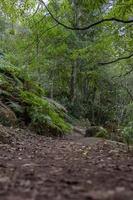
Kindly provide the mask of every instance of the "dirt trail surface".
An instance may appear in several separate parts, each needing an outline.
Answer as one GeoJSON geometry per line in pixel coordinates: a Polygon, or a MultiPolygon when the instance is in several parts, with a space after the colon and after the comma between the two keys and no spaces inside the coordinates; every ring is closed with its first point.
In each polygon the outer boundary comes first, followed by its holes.
{"type": "Polygon", "coordinates": [[[60,139],[60,138],[53,139],[35,135],[25,130],[19,130],[7,129],[0,125],[0,196],[0,200],[133,200],[133,153],[127,154],[124,146],[114,143],[93,138],[83,138],[83,136],[75,135],[76,140],[73,136],[60,139]],[[6,138],[1,134],[5,133],[5,137],[6,138]]]}

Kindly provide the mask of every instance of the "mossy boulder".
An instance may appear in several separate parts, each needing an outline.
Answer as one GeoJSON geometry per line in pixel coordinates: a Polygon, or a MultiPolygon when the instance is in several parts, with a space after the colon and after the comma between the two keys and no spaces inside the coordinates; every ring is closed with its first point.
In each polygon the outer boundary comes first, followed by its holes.
{"type": "Polygon", "coordinates": [[[98,137],[107,138],[108,133],[107,130],[100,126],[92,126],[88,128],[87,128],[85,133],[85,137],[98,137]]]}
{"type": "Polygon", "coordinates": [[[23,123],[28,126],[35,129],[37,133],[41,134],[50,135],[50,134],[55,135],[60,135],[67,132],[71,131],[71,125],[67,122],[66,117],[67,119],[67,113],[65,108],[58,103],[50,99],[45,96],[45,89],[40,86],[37,82],[33,81],[31,77],[22,69],[16,67],[10,66],[0,67],[0,100],[1,104],[0,108],[1,116],[0,114],[2,125],[6,122],[12,125],[12,120],[18,122],[18,124],[23,123]]]}
{"type": "Polygon", "coordinates": [[[105,128],[101,127],[100,127],[99,131],[96,133],[96,137],[104,138],[107,139],[108,137],[108,132],[105,128]]]}

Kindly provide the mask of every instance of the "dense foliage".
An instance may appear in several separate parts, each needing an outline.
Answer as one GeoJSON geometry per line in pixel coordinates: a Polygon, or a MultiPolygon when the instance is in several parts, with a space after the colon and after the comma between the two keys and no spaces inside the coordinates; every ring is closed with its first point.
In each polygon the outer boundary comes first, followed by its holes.
{"type": "Polygon", "coordinates": [[[55,102],[50,100],[44,96],[45,92],[43,88],[36,83],[25,73],[23,69],[18,68],[11,66],[4,66],[4,62],[3,65],[0,69],[0,95],[1,93],[0,100],[1,100],[0,107],[1,114],[0,115],[2,124],[3,122],[6,125],[18,125],[16,124],[25,125],[29,125],[35,129],[38,133],[48,135],[52,134],[57,135],[70,131],[71,128],[69,124],[63,119],[67,116],[63,107],[55,102]],[[2,114],[5,113],[5,115],[2,114]]]}
{"type": "MultiPolygon", "coordinates": [[[[133,4],[132,0],[83,0],[64,0],[60,1],[54,0],[45,1],[40,0],[36,1],[35,0],[19,1],[3,0],[0,5],[0,46],[1,58],[10,61],[11,64],[17,67],[17,73],[23,69],[33,80],[38,81],[42,89],[36,85],[32,87],[32,90],[23,90],[19,96],[24,104],[30,104],[29,114],[37,126],[40,121],[47,121],[48,124],[52,122],[55,127],[61,127],[66,130],[67,128],[57,110],[52,106],[49,112],[49,105],[47,99],[40,98],[40,93],[45,89],[45,96],[59,102],[66,107],[70,115],[76,118],[82,118],[89,119],[91,124],[100,125],[111,128],[115,124],[116,129],[123,127],[131,127],[130,123],[133,121],[133,62],[133,39],[133,23],[132,18],[133,8],[133,4]],[[109,18],[121,19],[121,23],[117,20],[103,22],[88,29],[82,30],[76,30],[76,27],[86,27],[103,19],[111,19],[109,18]],[[45,108],[45,115],[39,110],[45,108]],[[131,21],[131,23],[127,23],[124,21],[131,21]],[[72,27],[72,30],[66,27],[72,27]]],[[[22,84],[20,79],[16,78],[15,83],[16,81],[20,89],[22,84]]],[[[124,129],[123,133],[127,133],[129,129],[124,129]]],[[[19,92],[16,86],[14,91],[19,92]]]]}

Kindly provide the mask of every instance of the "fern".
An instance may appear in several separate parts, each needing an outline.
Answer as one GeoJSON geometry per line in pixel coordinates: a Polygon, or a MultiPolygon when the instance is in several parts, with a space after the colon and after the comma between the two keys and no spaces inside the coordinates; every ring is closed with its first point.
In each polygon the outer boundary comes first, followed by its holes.
{"type": "MultiPolygon", "coordinates": [[[[31,119],[31,124],[34,125],[32,126],[37,125],[37,128],[39,128],[39,132],[40,132],[40,128],[38,127],[43,127],[44,124],[44,129],[42,129],[41,133],[45,132],[45,126],[49,126],[50,130],[51,128],[56,129],[56,131],[61,133],[66,132],[70,130],[70,126],[69,124],[65,122],[60,113],[59,114],[55,108],[52,103],[45,99],[39,97],[31,92],[23,91],[22,91],[20,95],[20,97],[24,103],[26,103],[28,106],[28,112],[31,119]]],[[[62,112],[61,110],[60,112],[62,112]]]]}
{"type": "Polygon", "coordinates": [[[21,69],[11,66],[3,66],[5,67],[0,66],[0,91],[1,97],[0,99],[6,103],[16,114],[17,116],[25,121],[26,118],[30,119],[29,122],[30,126],[35,128],[38,133],[42,134],[46,134],[48,135],[52,133],[55,135],[65,133],[63,132],[68,132],[71,128],[71,127],[66,121],[65,123],[66,112],[65,108],[56,102],[44,96],[45,92],[46,91],[35,82],[21,69]]]}

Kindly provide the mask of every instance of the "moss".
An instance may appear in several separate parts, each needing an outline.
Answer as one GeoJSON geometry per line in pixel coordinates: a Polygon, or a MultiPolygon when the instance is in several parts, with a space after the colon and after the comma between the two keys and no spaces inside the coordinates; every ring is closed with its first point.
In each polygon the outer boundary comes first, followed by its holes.
{"type": "Polygon", "coordinates": [[[128,145],[133,145],[133,122],[132,121],[130,122],[124,127],[122,132],[122,136],[128,147],[130,146],[128,145]]]}
{"type": "Polygon", "coordinates": [[[66,113],[62,106],[54,101],[53,101],[49,99],[44,96],[45,92],[45,90],[37,83],[30,78],[24,70],[15,67],[9,66],[5,67],[0,67],[0,91],[2,95],[1,94],[0,100],[7,103],[10,108],[14,111],[16,115],[19,119],[17,120],[19,121],[23,120],[28,125],[36,129],[37,132],[41,134],[45,134],[49,135],[51,133],[55,135],[60,134],[62,134],[69,131],[71,128],[70,124],[68,124],[65,120],[66,113]]]}
{"type": "Polygon", "coordinates": [[[107,130],[102,127],[101,126],[98,132],[97,131],[96,137],[99,137],[107,139],[108,138],[108,134],[107,130]]]}
{"type": "MultiPolygon", "coordinates": [[[[66,132],[70,130],[70,125],[67,123],[65,121],[62,117],[61,114],[58,113],[52,104],[47,100],[37,96],[37,95],[31,92],[25,91],[21,91],[20,97],[24,103],[26,103],[28,106],[28,113],[31,120],[31,122],[32,126],[36,126],[39,131],[39,133],[42,132],[42,133],[45,132],[45,126],[50,129],[52,129],[52,128],[57,131],[55,132],[66,132]],[[42,127],[42,131],[40,130],[42,127]]],[[[47,130],[46,130],[46,131],[50,132],[47,130]]]]}

